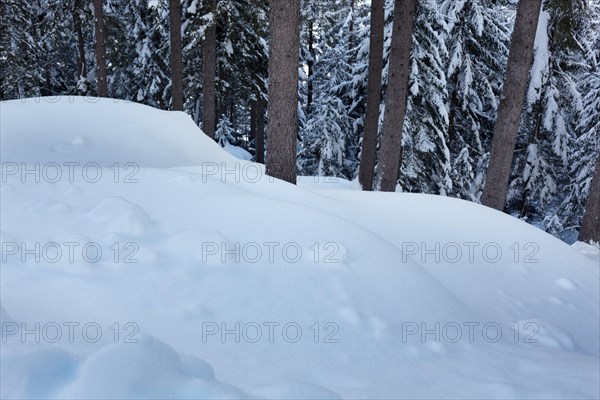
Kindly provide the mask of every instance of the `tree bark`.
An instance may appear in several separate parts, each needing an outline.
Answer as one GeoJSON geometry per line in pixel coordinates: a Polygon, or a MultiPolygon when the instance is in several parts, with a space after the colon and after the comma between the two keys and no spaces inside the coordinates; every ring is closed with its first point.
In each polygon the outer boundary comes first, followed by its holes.
{"type": "Polygon", "coordinates": [[[170,56],[171,78],[172,82],[171,91],[171,95],[172,99],[171,104],[172,110],[183,111],[183,66],[182,55],[181,32],[181,9],[180,0],[169,0],[170,37],[170,56]]]}
{"type": "Polygon", "coordinates": [[[505,206],[508,186],[523,104],[529,79],[529,74],[533,57],[533,50],[538,22],[541,8],[542,0],[521,0],[518,4],[517,15],[511,41],[511,46],[503,90],[503,94],[498,111],[498,116],[494,130],[491,154],[482,200],[483,204],[501,211],[505,206]]]}
{"type": "Polygon", "coordinates": [[[96,54],[97,68],[98,97],[108,97],[107,85],[106,64],[105,31],[103,9],[103,0],[93,0],[95,23],[96,54]]]}
{"type": "Polygon", "coordinates": [[[381,161],[382,176],[381,183],[381,191],[394,191],[398,180],[399,168],[402,157],[402,132],[407,105],[407,98],[409,78],[410,57],[416,0],[395,0],[393,28],[387,94],[382,134],[381,161]]]}
{"type": "Polygon", "coordinates": [[[82,5],[80,0],[76,0],[73,4],[72,10],[72,14],[75,32],[77,37],[78,45],[78,52],[77,67],[78,79],[82,77],[87,75],[87,72],[85,58],[85,46],[80,14],[82,11],[82,5]]]}
{"type": "Polygon", "coordinates": [[[269,139],[267,143],[266,166],[267,174],[294,184],[296,183],[296,170],[298,95],[298,79],[300,32],[300,0],[271,0],[270,5],[269,77],[268,115],[269,139]]]}
{"type": "Polygon", "coordinates": [[[209,11],[213,13],[214,19],[210,24],[206,31],[203,46],[203,100],[202,123],[202,128],[205,134],[214,140],[215,139],[216,121],[216,14],[216,4],[215,0],[208,0],[209,11]]]}
{"type": "Polygon", "coordinates": [[[579,236],[579,241],[586,242],[592,241],[596,242],[600,242],[600,156],[597,158],[595,170],[586,205],[585,212],[579,236]]]}
{"type": "Polygon", "coordinates": [[[248,140],[250,142],[254,141],[256,138],[256,133],[257,111],[257,101],[251,101],[250,104],[250,128],[248,140]]]}
{"type": "Polygon", "coordinates": [[[371,191],[373,188],[374,172],[376,160],[379,113],[381,102],[381,87],[383,63],[384,17],[385,0],[372,0],[371,6],[369,68],[368,76],[367,99],[360,164],[359,171],[359,181],[363,190],[371,191]]]}
{"type": "Polygon", "coordinates": [[[265,142],[265,120],[264,116],[265,108],[265,101],[261,97],[257,100],[256,121],[256,162],[264,164],[265,142]]]}

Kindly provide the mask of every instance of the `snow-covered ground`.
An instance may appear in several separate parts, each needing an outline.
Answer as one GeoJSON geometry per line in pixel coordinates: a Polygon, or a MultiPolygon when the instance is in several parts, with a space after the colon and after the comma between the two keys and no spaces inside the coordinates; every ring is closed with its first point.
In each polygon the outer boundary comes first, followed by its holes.
{"type": "Polygon", "coordinates": [[[9,398],[369,398],[596,398],[600,397],[599,250],[582,243],[573,248],[535,228],[494,210],[456,199],[414,194],[363,193],[351,182],[303,176],[298,187],[265,177],[262,166],[235,158],[204,136],[185,114],[159,111],[129,102],[62,97],[53,100],[4,102],[0,105],[2,180],[1,203],[1,398],[9,398]]]}

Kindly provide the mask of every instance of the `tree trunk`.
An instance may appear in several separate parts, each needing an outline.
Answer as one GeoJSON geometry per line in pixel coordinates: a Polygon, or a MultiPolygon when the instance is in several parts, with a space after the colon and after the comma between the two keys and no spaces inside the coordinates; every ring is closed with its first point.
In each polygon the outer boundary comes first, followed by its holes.
{"type": "Polygon", "coordinates": [[[194,111],[193,117],[194,115],[194,122],[198,127],[200,124],[201,102],[201,98],[199,94],[197,94],[194,102],[195,106],[194,111]]]}
{"type": "Polygon", "coordinates": [[[256,138],[256,133],[257,111],[257,101],[251,101],[250,106],[250,128],[248,140],[250,142],[254,141],[256,138]]]}
{"type": "Polygon", "coordinates": [[[170,35],[170,58],[171,76],[172,84],[171,88],[172,104],[171,103],[172,110],[183,111],[183,66],[182,55],[181,32],[181,9],[180,0],[169,0],[170,35]]]}
{"type": "Polygon", "coordinates": [[[307,84],[307,99],[306,114],[308,120],[312,111],[314,84],[313,80],[314,70],[315,55],[314,48],[314,23],[312,20],[308,22],[308,46],[309,58],[307,62],[308,71],[307,84]]]}
{"type": "Polygon", "coordinates": [[[454,128],[454,123],[456,119],[456,110],[460,105],[458,102],[458,90],[456,86],[456,81],[453,86],[454,88],[450,97],[450,109],[448,113],[448,144],[451,145],[454,140],[454,135],[456,131],[455,126],[454,128]]]}
{"type": "Polygon", "coordinates": [[[300,0],[271,0],[270,5],[269,75],[268,119],[269,133],[269,139],[267,143],[266,166],[267,174],[294,184],[296,183],[296,162],[298,98],[298,79],[300,32],[300,0]]]}
{"type": "Polygon", "coordinates": [[[106,69],[106,58],[105,35],[103,8],[103,0],[93,0],[95,23],[96,54],[97,68],[98,97],[108,97],[106,69]]]}
{"type": "Polygon", "coordinates": [[[265,142],[265,119],[264,121],[265,102],[261,97],[257,100],[256,121],[256,162],[264,164],[265,142]]]}
{"type": "Polygon", "coordinates": [[[416,0],[395,0],[393,28],[387,94],[382,134],[381,159],[381,166],[382,172],[381,191],[394,191],[397,183],[400,163],[402,158],[402,132],[407,105],[407,99],[409,76],[410,57],[416,0]]]}
{"type": "Polygon", "coordinates": [[[82,6],[81,1],[77,0],[73,2],[72,13],[75,33],[76,33],[78,44],[78,52],[77,67],[78,79],[87,75],[87,72],[85,58],[85,46],[80,14],[82,11],[82,6]]]}
{"type": "Polygon", "coordinates": [[[376,160],[379,113],[381,102],[381,88],[383,61],[384,17],[385,0],[372,0],[371,7],[371,22],[369,64],[366,111],[359,171],[359,181],[363,190],[371,191],[373,188],[374,172],[376,160]]]}
{"type": "Polygon", "coordinates": [[[521,0],[518,4],[517,14],[511,42],[511,46],[503,90],[503,95],[498,112],[498,118],[495,126],[490,160],[482,200],[483,204],[501,211],[504,209],[514,153],[523,104],[529,79],[529,74],[533,56],[533,50],[542,0],[521,0]]]}
{"type": "Polygon", "coordinates": [[[585,212],[579,236],[579,241],[586,242],[592,241],[596,242],[600,242],[600,155],[597,159],[594,175],[587,200],[585,212]]]}
{"type": "Polygon", "coordinates": [[[203,45],[203,100],[202,123],[202,128],[205,134],[214,140],[215,139],[216,119],[216,28],[216,5],[215,0],[208,0],[209,11],[213,13],[214,19],[207,29],[205,35],[205,39],[203,45]]]}

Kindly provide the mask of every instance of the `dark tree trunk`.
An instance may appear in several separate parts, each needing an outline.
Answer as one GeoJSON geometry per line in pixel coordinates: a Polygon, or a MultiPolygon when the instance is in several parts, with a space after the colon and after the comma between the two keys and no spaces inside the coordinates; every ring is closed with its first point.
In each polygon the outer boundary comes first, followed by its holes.
{"type": "Polygon", "coordinates": [[[371,191],[373,188],[374,172],[376,160],[379,113],[381,102],[381,88],[383,61],[384,22],[384,14],[385,0],[372,0],[371,7],[371,23],[369,65],[366,111],[359,171],[359,181],[363,190],[371,191]]]}
{"type": "Polygon", "coordinates": [[[106,64],[105,30],[104,24],[103,5],[103,0],[93,0],[95,23],[96,54],[97,68],[98,97],[108,97],[107,85],[106,64]]]}
{"type": "Polygon", "coordinates": [[[46,63],[44,67],[44,73],[45,83],[43,88],[42,89],[42,95],[47,96],[54,94],[52,93],[51,78],[49,65],[49,61],[46,61],[46,63]]]}
{"type": "Polygon", "coordinates": [[[84,78],[87,74],[86,64],[85,59],[85,46],[81,20],[82,5],[80,0],[75,0],[73,4],[72,10],[72,14],[75,32],[77,37],[78,45],[78,50],[77,69],[78,79],[83,76],[84,78]]]}
{"type": "Polygon", "coordinates": [[[228,108],[229,118],[232,125],[235,129],[236,124],[235,111],[234,90],[235,84],[235,78],[233,78],[232,81],[232,86],[229,88],[227,97],[228,99],[228,108]]]}
{"type": "Polygon", "coordinates": [[[521,0],[518,4],[517,14],[511,42],[511,46],[503,90],[503,95],[498,112],[498,118],[495,126],[490,160],[482,200],[483,204],[501,211],[505,208],[507,191],[522,109],[529,79],[529,74],[533,56],[533,50],[542,0],[521,0]]]}
{"type": "Polygon", "coordinates": [[[181,32],[181,9],[180,0],[169,0],[170,37],[170,62],[172,86],[171,87],[171,98],[172,96],[171,106],[172,110],[183,111],[183,66],[182,55],[181,32]]]}
{"type": "Polygon", "coordinates": [[[269,139],[267,143],[266,166],[267,174],[294,184],[296,183],[296,161],[298,98],[298,76],[300,29],[300,0],[271,0],[270,5],[269,75],[268,121],[269,131],[269,139]]]}
{"type": "Polygon", "coordinates": [[[309,59],[307,63],[308,70],[307,89],[307,100],[306,113],[308,119],[313,109],[312,108],[314,87],[313,77],[314,73],[314,61],[315,57],[314,48],[314,23],[312,20],[308,22],[308,45],[309,59]]]}
{"type": "MultiPolygon", "coordinates": [[[[206,135],[215,140],[216,118],[216,28],[216,16],[215,19],[206,30],[203,46],[203,101],[202,128],[206,135]]],[[[209,11],[214,13],[216,10],[216,4],[215,0],[208,0],[209,11]]]]}
{"type": "Polygon", "coordinates": [[[458,102],[458,90],[456,87],[456,81],[453,89],[450,98],[450,110],[448,113],[448,143],[451,144],[454,139],[454,135],[456,131],[454,124],[456,120],[456,110],[460,105],[458,102]]]}
{"type": "Polygon", "coordinates": [[[585,212],[579,236],[579,241],[586,242],[591,241],[600,242],[600,155],[597,159],[594,175],[587,200],[585,212]]]}
{"type": "Polygon", "coordinates": [[[410,57],[416,0],[395,0],[393,29],[386,103],[382,133],[381,162],[382,175],[381,186],[382,191],[394,191],[398,180],[399,167],[402,159],[402,132],[407,105],[407,99],[409,76],[410,57]]]}
{"type": "Polygon", "coordinates": [[[265,102],[260,96],[257,102],[256,119],[256,162],[264,164],[265,142],[265,102]]]}
{"type": "Polygon", "coordinates": [[[256,139],[256,135],[257,113],[257,101],[252,101],[250,105],[250,129],[249,136],[248,140],[250,143],[256,139]]]}

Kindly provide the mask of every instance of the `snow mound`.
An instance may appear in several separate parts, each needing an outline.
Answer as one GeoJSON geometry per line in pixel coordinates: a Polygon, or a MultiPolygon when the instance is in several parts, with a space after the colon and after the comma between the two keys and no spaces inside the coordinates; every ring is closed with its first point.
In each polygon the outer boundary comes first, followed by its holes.
{"type": "Polygon", "coordinates": [[[356,182],[324,183],[303,177],[299,187],[266,177],[262,166],[233,158],[209,139],[182,113],[167,113],[134,104],[63,98],[55,102],[17,101],[2,103],[2,222],[1,309],[3,322],[8,313],[18,321],[3,327],[1,398],[373,398],[599,398],[600,268],[595,260],[539,230],[500,212],[460,200],[416,194],[367,193],[356,190],[356,182]],[[23,176],[14,166],[75,161],[99,163],[103,179],[91,183],[82,166],[74,166],[75,179],[23,176]],[[113,164],[132,161],[139,164],[132,182],[115,179],[113,164]]]}
{"type": "Polygon", "coordinates": [[[60,393],[59,397],[80,399],[141,398],[244,398],[243,392],[215,380],[212,367],[204,361],[188,355],[180,356],[171,347],[152,337],[142,336],[135,345],[121,343],[110,345],[93,354],[82,363],[73,382],[60,393]]]}
{"type": "Polygon", "coordinates": [[[48,398],[99,399],[173,398],[184,399],[210,398],[215,399],[239,399],[250,397],[239,389],[215,380],[213,368],[207,362],[192,356],[177,354],[171,347],[150,336],[142,335],[134,345],[122,343],[107,345],[84,360],[57,347],[45,345],[19,345],[11,344],[2,349],[1,359],[3,367],[0,375],[3,385],[2,398],[48,398]]]}
{"type": "Polygon", "coordinates": [[[4,162],[31,163],[70,162],[86,165],[94,162],[106,168],[118,162],[121,166],[134,162],[137,166],[162,168],[199,165],[203,162],[233,162],[234,158],[219,150],[219,146],[200,131],[186,113],[161,111],[135,103],[122,100],[72,96],[68,97],[56,96],[2,102],[0,106],[1,119],[0,123],[1,139],[0,159],[4,162]]]}
{"type": "Polygon", "coordinates": [[[232,145],[228,143],[225,144],[224,150],[231,155],[238,159],[244,160],[247,161],[252,159],[252,155],[246,150],[241,147],[232,145]]]}

